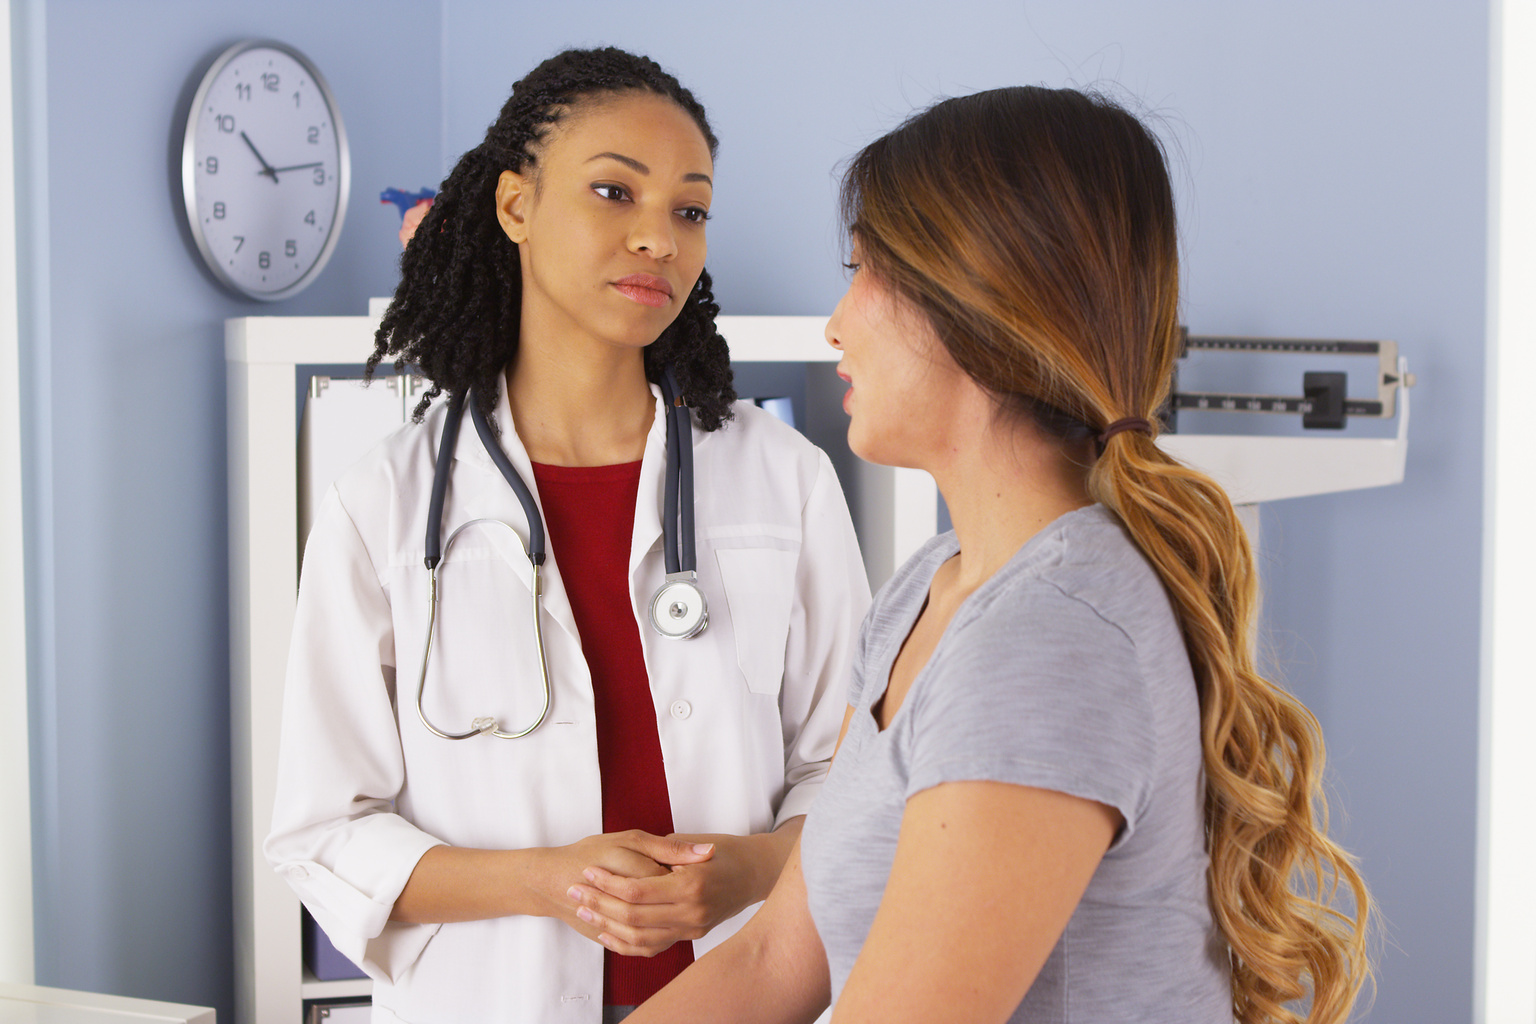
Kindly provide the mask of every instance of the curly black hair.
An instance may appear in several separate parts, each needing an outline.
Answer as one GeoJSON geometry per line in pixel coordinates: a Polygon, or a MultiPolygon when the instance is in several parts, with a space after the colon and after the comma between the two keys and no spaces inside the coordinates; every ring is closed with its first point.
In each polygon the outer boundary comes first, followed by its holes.
{"type": "MultiPolygon", "coordinates": [[[[515,355],[519,338],[522,286],[518,247],[506,236],[496,216],[495,193],[501,173],[533,167],[550,126],[588,97],[642,91],[669,98],[694,119],[714,156],[718,145],[702,106],[675,78],[650,59],[610,48],[565,51],[544,61],[514,85],[513,92],[481,144],[464,155],[442,183],[438,195],[401,257],[401,280],[377,332],[367,374],[392,355],[397,373],[412,363],[433,383],[412,414],[418,423],[434,398],[446,392],[453,397],[472,389],[477,404],[493,425],[499,375],[515,355]]],[[[674,322],[644,352],[646,377],[656,383],[669,362],[702,430],[715,430],[732,417],[730,403],[736,399],[727,345],[714,324],[720,309],[713,298],[711,276],[704,270],[674,322]]]]}

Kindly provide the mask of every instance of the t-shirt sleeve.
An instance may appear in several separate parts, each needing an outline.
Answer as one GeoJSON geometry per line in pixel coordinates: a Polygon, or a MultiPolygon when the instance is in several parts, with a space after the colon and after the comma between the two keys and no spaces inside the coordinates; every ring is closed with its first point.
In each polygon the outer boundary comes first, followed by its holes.
{"type": "Polygon", "coordinates": [[[1128,839],[1150,798],[1156,752],[1156,723],[1134,644],[1126,633],[1087,604],[1040,580],[1029,580],[996,597],[986,611],[943,640],[926,671],[930,676],[911,693],[912,714],[906,726],[909,764],[907,796],[945,782],[986,780],[1049,789],[1114,806],[1126,820],[1116,844],[1128,839]]]}

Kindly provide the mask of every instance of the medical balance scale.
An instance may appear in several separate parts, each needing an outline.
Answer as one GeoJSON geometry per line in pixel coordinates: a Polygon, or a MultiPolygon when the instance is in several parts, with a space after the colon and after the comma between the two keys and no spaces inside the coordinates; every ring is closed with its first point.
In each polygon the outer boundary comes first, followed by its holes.
{"type": "MultiPolygon", "coordinates": [[[[259,853],[272,801],[284,660],[298,577],[298,559],[272,559],[272,551],[301,549],[313,508],[333,478],[406,420],[428,383],[419,376],[385,373],[369,388],[357,381],[387,300],[374,300],[368,317],[247,317],[228,321],[232,632],[232,726],[237,747],[250,756],[236,759],[237,1024],[264,1019],[368,997],[368,980],[325,980],[302,968],[298,901],[259,853]]],[[[1259,503],[1381,486],[1404,480],[1411,378],[1394,342],[1189,336],[1159,444],[1168,454],[1210,475],[1228,491],[1257,548],[1259,503]]],[[[872,584],[877,586],[941,526],[939,495],[931,477],[922,471],[871,466],[848,452],[837,353],[824,340],[825,317],[719,317],[746,393],[771,366],[803,368],[803,394],[797,394],[797,425],[830,456],[846,491],[872,584]]]]}
{"type": "Polygon", "coordinates": [[[1305,370],[1298,395],[1176,389],[1167,416],[1171,428],[1158,442],[1166,452],[1206,473],[1222,485],[1235,505],[1248,506],[1270,501],[1401,483],[1404,477],[1409,415],[1408,389],[1415,383],[1395,342],[1248,338],[1188,335],[1182,365],[1201,352],[1252,357],[1273,356],[1367,364],[1351,373],[1343,370],[1305,370]],[[1206,412],[1299,416],[1305,436],[1181,433],[1178,428],[1181,415],[1206,412]],[[1351,418],[1397,419],[1395,437],[1327,437],[1314,432],[1344,430],[1351,418]],[[1346,392],[1351,377],[1372,381],[1370,396],[1351,396],[1346,392]]]}

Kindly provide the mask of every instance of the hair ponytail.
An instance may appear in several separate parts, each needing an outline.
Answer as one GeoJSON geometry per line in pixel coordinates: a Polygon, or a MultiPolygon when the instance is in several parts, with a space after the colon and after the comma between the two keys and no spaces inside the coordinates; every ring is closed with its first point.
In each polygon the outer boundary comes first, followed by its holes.
{"type": "Polygon", "coordinates": [[[1371,971],[1366,949],[1370,897],[1349,856],[1329,839],[1322,788],[1323,745],[1318,722],[1299,701],[1257,673],[1253,652],[1258,586],[1249,540],[1225,492],[1209,478],[1165,455],[1147,429],[1167,400],[1177,353],[1178,263],[1173,201],[1160,144],[1140,122],[1110,101],[1069,91],[1028,87],[995,90],[941,102],[859,152],[844,177],[843,212],[867,263],[887,285],[924,312],[957,364],[998,399],[1005,414],[1021,415],[1066,444],[1097,436],[1103,445],[1088,478],[1091,495],[1117,515],[1163,582],[1178,618],[1200,696],[1210,906],[1230,950],[1234,1015],[1243,1024],[1334,1024],[1344,1020],[1371,971]]]}
{"type": "Polygon", "coordinates": [[[1210,898],[1216,920],[1231,948],[1235,1016],[1241,1022],[1343,1021],[1370,966],[1365,941],[1370,899],[1352,859],[1327,836],[1327,806],[1320,786],[1325,755],[1318,721],[1297,699],[1261,676],[1254,665],[1253,642],[1259,592],[1249,540],[1225,493],[1205,476],[1172,460],[1147,437],[1126,435],[1110,441],[1088,478],[1092,496],[1115,512],[1157,571],[1176,609],[1199,688],[1205,773],[1210,898]],[[1353,913],[1339,909],[1335,902],[1341,882],[1350,891],[1353,913]],[[1311,1006],[1305,1017],[1285,1005],[1307,999],[1311,1006]]]}

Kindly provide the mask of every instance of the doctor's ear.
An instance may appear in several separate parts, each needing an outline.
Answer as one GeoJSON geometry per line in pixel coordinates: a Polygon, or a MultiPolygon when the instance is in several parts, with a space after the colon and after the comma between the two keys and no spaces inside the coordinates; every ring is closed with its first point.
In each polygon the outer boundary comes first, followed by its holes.
{"type": "Polygon", "coordinates": [[[513,243],[521,244],[527,240],[525,209],[532,195],[533,182],[531,177],[511,170],[503,170],[499,177],[495,195],[497,216],[504,232],[513,243]]]}

